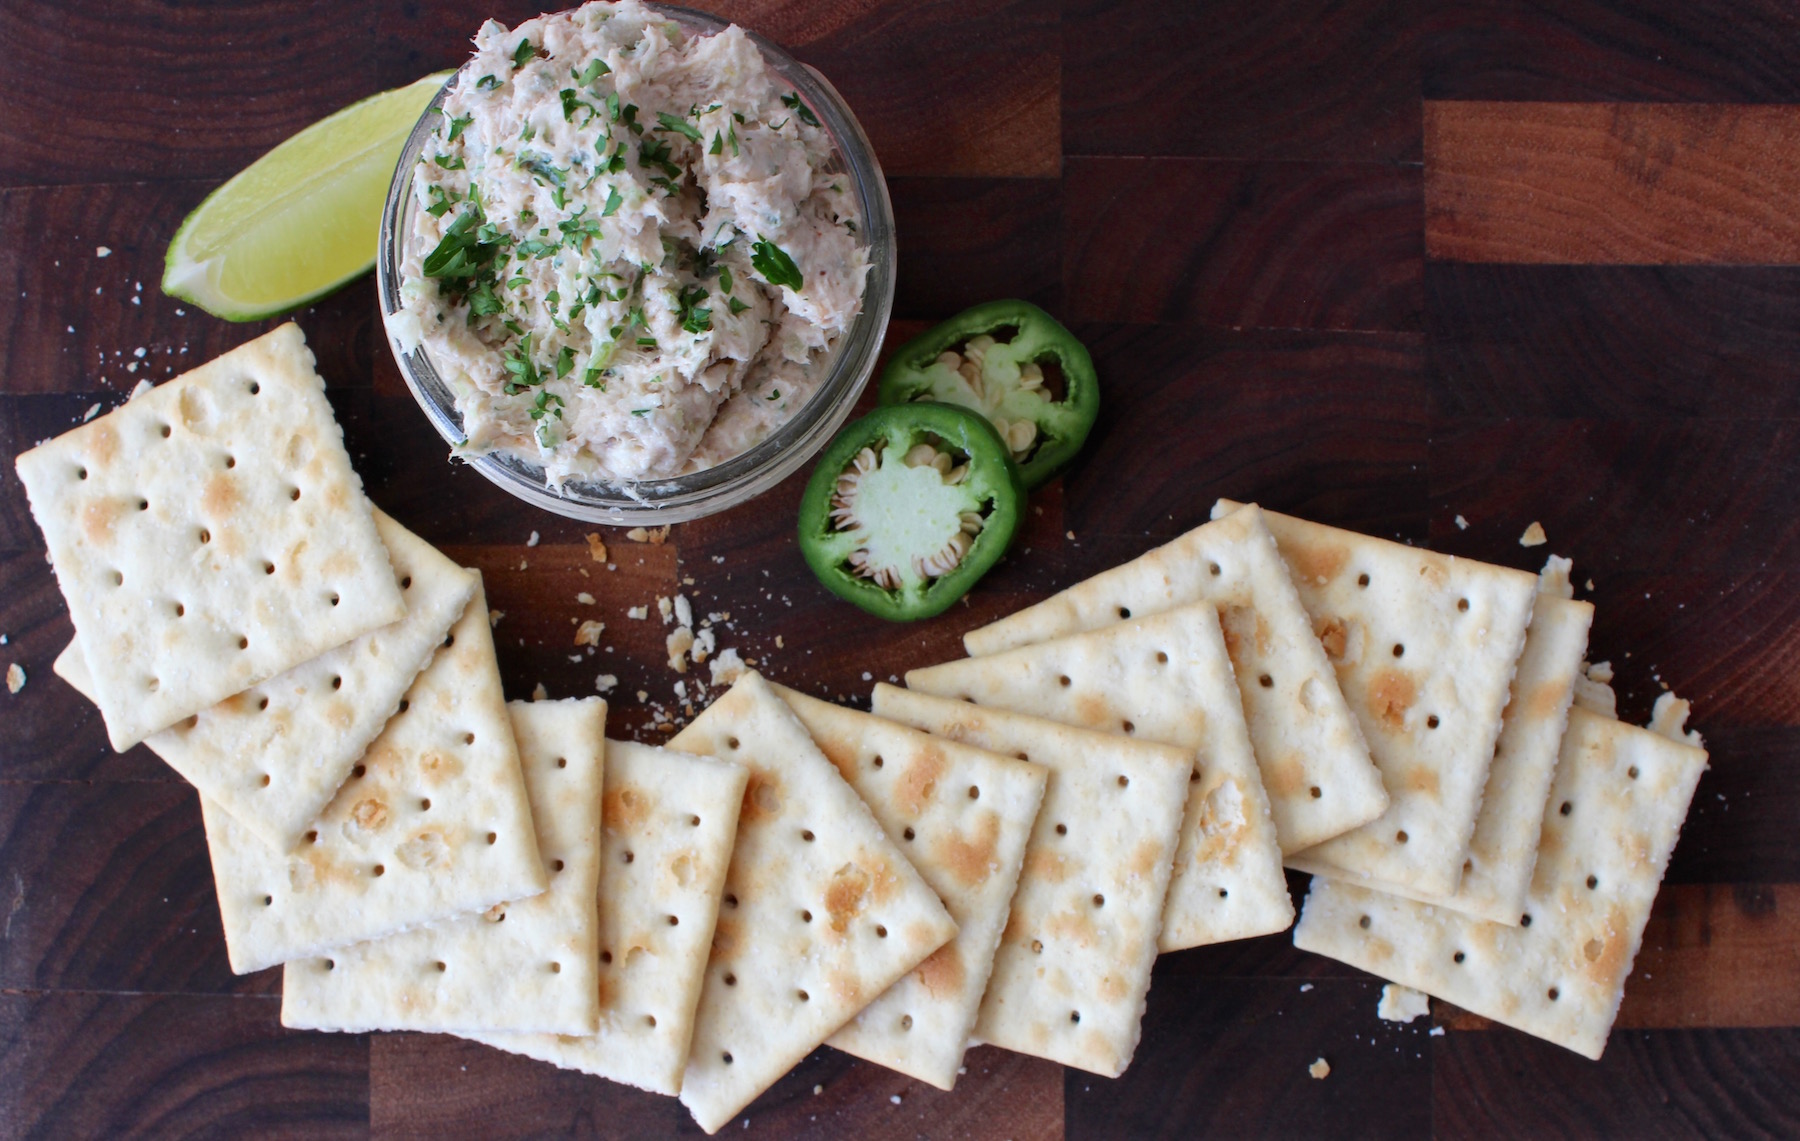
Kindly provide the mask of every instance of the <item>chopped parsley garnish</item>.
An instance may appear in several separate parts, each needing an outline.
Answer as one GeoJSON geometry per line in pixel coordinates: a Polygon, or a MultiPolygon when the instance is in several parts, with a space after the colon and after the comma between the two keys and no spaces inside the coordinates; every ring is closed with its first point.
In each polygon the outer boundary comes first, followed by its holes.
{"type": "Polygon", "coordinates": [[[503,368],[510,375],[504,386],[506,394],[513,395],[542,383],[543,378],[530,357],[533,334],[527,333],[521,337],[519,344],[506,351],[503,357],[503,368]]]}
{"type": "Polygon", "coordinates": [[[464,115],[451,118],[447,123],[447,141],[455,141],[468,126],[472,124],[472,116],[464,115]]]}
{"type": "Polygon", "coordinates": [[[616,186],[610,186],[608,190],[608,197],[601,214],[602,218],[612,216],[618,211],[622,204],[622,198],[616,186]]]}
{"type": "Polygon", "coordinates": [[[450,156],[440,153],[435,156],[434,161],[440,168],[448,171],[463,170],[466,166],[464,159],[460,156],[450,156]]]}
{"type": "Polygon", "coordinates": [[[804,286],[801,272],[788,254],[772,243],[759,240],[752,245],[752,266],[769,283],[776,286],[787,286],[798,291],[804,286]]]}
{"type": "Polygon", "coordinates": [[[729,267],[724,265],[719,265],[719,275],[720,287],[722,291],[728,294],[732,292],[733,288],[733,279],[729,267]]]}
{"type": "Polygon", "coordinates": [[[534,420],[539,420],[548,414],[559,420],[562,416],[562,407],[564,403],[560,397],[544,389],[539,393],[529,415],[534,420]],[[547,405],[553,401],[557,407],[551,408],[547,405]]]}
{"type": "Polygon", "coordinates": [[[674,115],[667,112],[658,112],[657,118],[661,130],[674,131],[695,142],[699,142],[703,139],[700,131],[683,117],[674,115]]]}
{"type": "Polygon", "coordinates": [[[584,85],[590,84],[598,78],[610,73],[610,68],[602,59],[594,58],[580,71],[571,71],[576,81],[584,85]]]}
{"type": "Polygon", "coordinates": [[[579,93],[573,88],[560,89],[559,94],[563,113],[566,122],[572,121],[575,111],[583,106],[579,98],[579,93]]]}
{"type": "Polygon", "coordinates": [[[750,305],[733,296],[728,299],[728,306],[732,315],[736,315],[750,308],[750,305]]]}
{"type": "Polygon", "coordinates": [[[619,119],[631,130],[633,134],[641,136],[644,132],[644,127],[635,120],[639,109],[635,104],[625,104],[619,119]]]}
{"type": "Polygon", "coordinates": [[[732,149],[734,157],[741,155],[738,138],[735,132],[735,127],[728,129],[727,139],[732,149]]]}
{"type": "Polygon", "coordinates": [[[621,118],[621,106],[619,97],[616,91],[608,94],[605,100],[605,104],[610,122],[619,122],[621,118]]]}
{"type": "Polygon", "coordinates": [[[796,92],[781,96],[781,102],[792,109],[797,116],[806,124],[816,127],[820,126],[820,122],[812,111],[806,106],[796,92]]]}
{"type": "Polygon", "coordinates": [[[715,131],[714,138],[708,151],[709,155],[718,155],[722,153],[723,138],[720,132],[715,131]]]}
{"type": "Polygon", "coordinates": [[[766,400],[773,401],[779,399],[781,394],[779,390],[772,390],[765,398],[766,400]]]}
{"type": "Polygon", "coordinates": [[[492,74],[481,76],[477,81],[475,85],[477,90],[494,90],[501,86],[502,81],[492,74]]]}
{"type": "Polygon", "coordinates": [[[683,173],[681,168],[671,160],[672,150],[671,144],[664,140],[646,139],[641,142],[639,154],[640,162],[644,167],[658,170],[671,179],[679,178],[683,173]]]}
{"type": "Polygon", "coordinates": [[[708,297],[708,290],[702,285],[683,286],[677,294],[678,312],[681,327],[689,333],[698,334],[710,331],[712,327],[712,310],[701,305],[708,297]]]}
{"type": "Polygon", "coordinates": [[[605,383],[600,379],[602,372],[601,365],[590,365],[584,372],[582,380],[584,385],[605,392],[605,383]]]}
{"type": "Polygon", "coordinates": [[[655,337],[640,337],[636,339],[636,344],[641,347],[649,347],[654,348],[659,344],[655,337]]]}
{"type": "Polygon", "coordinates": [[[554,366],[555,376],[559,379],[564,377],[572,370],[574,363],[574,350],[569,346],[565,345],[561,349],[554,366]]]}
{"type": "Polygon", "coordinates": [[[432,199],[431,204],[425,207],[426,211],[436,217],[441,217],[452,207],[453,201],[444,188],[433,183],[428,189],[428,194],[432,199]]]}
{"type": "Polygon", "coordinates": [[[522,68],[527,62],[536,56],[537,49],[528,38],[520,42],[515,49],[512,57],[515,70],[522,68]]]}
{"type": "Polygon", "coordinates": [[[631,414],[635,416],[645,416],[650,414],[656,410],[653,408],[645,408],[641,409],[634,409],[631,414]]]}
{"type": "Polygon", "coordinates": [[[476,226],[484,220],[478,205],[471,205],[451,224],[438,244],[424,260],[420,270],[425,276],[438,279],[445,290],[453,294],[465,291],[466,287],[456,285],[460,280],[475,278],[488,268],[508,240],[496,236],[489,238],[490,227],[482,224],[478,231],[476,226]]]}

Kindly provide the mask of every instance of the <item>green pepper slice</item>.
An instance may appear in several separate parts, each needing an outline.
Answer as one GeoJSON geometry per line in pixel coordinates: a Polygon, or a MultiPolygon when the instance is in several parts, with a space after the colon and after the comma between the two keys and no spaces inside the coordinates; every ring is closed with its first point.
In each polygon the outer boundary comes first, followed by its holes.
{"type": "Polygon", "coordinates": [[[901,346],[891,357],[879,383],[879,401],[885,406],[924,400],[956,404],[973,409],[990,419],[1019,467],[1025,487],[1034,488],[1048,480],[1078,452],[1095,421],[1099,405],[1098,379],[1089,352],[1068,330],[1041,308],[1021,300],[1002,300],[975,306],[901,346]]]}
{"type": "Polygon", "coordinates": [[[1017,528],[1026,496],[1006,447],[986,418],[950,404],[911,403],[881,408],[845,427],[824,450],[800,503],[798,538],[801,554],[820,581],[836,595],[879,617],[902,622],[937,615],[955,602],[1003,555],[1017,528]]]}

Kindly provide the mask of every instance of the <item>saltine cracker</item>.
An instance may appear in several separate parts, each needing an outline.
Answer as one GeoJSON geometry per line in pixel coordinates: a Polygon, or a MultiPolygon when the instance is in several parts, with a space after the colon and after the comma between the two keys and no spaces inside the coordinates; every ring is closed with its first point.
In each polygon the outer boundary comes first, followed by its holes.
{"type": "Polygon", "coordinates": [[[1131,561],[1102,572],[1039,603],[964,635],[964,645],[971,656],[982,656],[1200,602],[1218,606],[1251,741],[1283,853],[1304,849],[1372,820],[1386,809],[1388,800],[1380,777],[1258,507],[1252,504],[1197,528],[1131,561]]]}
{"type": "Polygon", "coordinates": [[[313,361],[298,327],[289,323],[17,457],[16,464],[79,634],[95,695],[113,747],[122,751],[155,732],[405,615],[406,607],[313,361]]]}
{"type": "Polygon", "coordinates": [[[1199,603],[1008,651],[909,671],[905,679],[911,689],[1024,713],[1088,729],[1120,733],[1188,750],[1193,774],[1185,793],[1185,817],[1159,944],[1166,951],[1271,933],[1287,928],[1294,918],[1276,833],[1248,735],[1217,612],[1210,603],[1199,603]]]}
{"type": "Polygon", "coordinates": [[[606,703],[597,697],[583,700],[512,702],[508,706],[541,858],[550,872],[548,889],[527,899],[496,905],[484,913],[447,920],[285,964],[280,1021],[289,1028],[353,1032],[384,1030],[449,1031],[529,1031],[556,1034],[592,1034],[599,1028],[597,898],[606,703]]]}
{"type": "Polygon", "coordinates": [[[828,1040],[828,1044],[946,1090],[953,1089],[986,986],[1047,781],[1047,769],[774,686],[816,742],[935,891],[959,926],[957,935],[868,1006],[828,1040]]]}
{"type": "Polygon", "coordinates": [[[1128,1067],[1138,1042],[1182,819],[1182,802],[1193,762],[1188,751],[1084,730],[1043,719],[878,684],[872,698],[877,715],[989,751],[1027,758],[1051,771],[975,1027],[974,1039],[1114,1078],[1128,1067]]]}

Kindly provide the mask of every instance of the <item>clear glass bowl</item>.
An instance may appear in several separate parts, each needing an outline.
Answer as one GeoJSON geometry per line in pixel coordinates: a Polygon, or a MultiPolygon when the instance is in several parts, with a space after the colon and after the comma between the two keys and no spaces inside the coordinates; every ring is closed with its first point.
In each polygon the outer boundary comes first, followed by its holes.
{"type": "MultiPolygon", "coordinates": [[[[842,424],[874,370],[891,311],[895,276],[894,221],[885,181],[871,145],[841,96],[823,77],[753,31],[749,34],[770,66],[812,108],[835,145],[836,161],[855,186],[862,217],[861,230],[870,266],[860,314],[837,341],[818,390],[792,418],[755,447],[712,468],[667,479],[619,483],[570,480],[561,489],[548,485],[540,465],[503,452],[467,456],[466,461],[494,484],[528,502],[556,514],[604,524],[661,524],[685,521],[729,509],[767,491],[816,454],[842,424]]],[[[411,190],[413,174],[444,93],[440,92],[412,130],[391,183],[381,223],[377,272],[379,300],[384,320],[399,309],[403,244],[410,236],[416,203],[411,190]]],[[[435,369],[424,346],[407,351],[390,335],[388,339],[403,378],[436,429],[455,448],[467,441],[453,392],[435,369]]],[[[712,34],[728,28],[730,22],[682,7],[654,6],[694,34],[712,34]]]]}

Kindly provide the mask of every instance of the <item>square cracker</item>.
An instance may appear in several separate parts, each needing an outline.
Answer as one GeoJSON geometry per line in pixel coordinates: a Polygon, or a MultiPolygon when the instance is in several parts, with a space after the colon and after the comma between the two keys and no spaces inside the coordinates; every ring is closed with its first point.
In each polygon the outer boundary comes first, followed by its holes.
{"type": "Polygon", "coordinates": [[[1179,606],[1205,601],[1218,606],[1250,736],[1283,854],[1307,848],[1378,817],[1389,804],[1381,779],[1257,505],[1252,504],[998,621],[963,635],[966,650],[976,657],[1106,626],[1123,619],[1148,617],[1179,606]]]}
{"type": "Polygon", "coordinates": [[[1275,829],[1252,750],[1217,611],[1210,603],[1200,603],[1009,651],[910,671],[905,680],[912,689],[1025,713],[1092,730],[1120,733],[1186,750],[1193,776],[1184,791],[1185,817],[1161,932],[1160,949],[1166,951],[1283,931],[1294,919],[1275,829]]]}
{"type": "Polygon", "coordinates": [[[231,967],[240,974],[537,894],[547,888],[510,719],[503,697],[484,596],[479,587],[442,648],[409,688],[401,706],[294,852],[278,854],[203,795],[201,801],[231,967]]]}
{"type": "Polygon", "coordinates": [[[957,927],[930,888],[885,834],[871,812],[813,743],[802,725],[758,673],[749,672],[670,742],[670,747],[743,763],[751,771],[725,888],[727,905],[717,924],[680,1096],[703,1129],[713,1133],[870,1002],[955,935],[957,927]]]}
{"type": "MultiPolygon", "coordinates": [[[[1264,511],[1264,517],[1336,672],[1341,690],[1358,720],[1391,800],[1385,814],[1359,828],[1288,858],[1289,866],[1360,883],[1389,884],[1446,897],[1457,889],[1536,593],[1535,575],[1437,553],[1264,511]]],[[[1240,506],[1220,499],[1215,517],[1240,506]]]]}
{"type": "Polygon", "coordinates": [[[1540,592],[1522,652],[1459,887],[1448,897],[1434,897],[1400,888],[1387,888],[1392,894],[1442,905],[1497,923],[1515,926],[1521,922],[1535,862],[1543,810],[1555,770],[1593,615],[1592,604],[1540,592]]]}
{"type": "Polygon", "coordinates": [[[470,1034],[466,1036],[494,1047],[670,1096],[679,1093],[748,772],[742,765],[615,739],[606,743],[606,791],[598,908],[601,1006],[598,1034],[587,1036],[539,1034],[470,1034]]]}
{"type": "Polygon", "coordinates": [[[841,707],[777,686],[778,693],[944,903],[958,925],[958,935],[890,988],[829,1039],[827,1044],[947,1090],[953,1089],[985,989],[1047,781],[1047,768],[928,734],[874,715],[841,707]]]}
{"type": "MultiPolygon", "coordinates": [[[[144,742],[176,771],[274,849],[289,851],[333,796],[463,611],[476,588],[476,578],[377,509],[374,518],[409,609],[402,620],[360,637],[146,738],[144,742]]],[[[93,691],[78,636],[55,661],[54,671],[86,696],[93,691]]]]}
{"type": "Polygon", "coordinates": [[[878,684],[872,702],[878,715],[993,752],[1023,756],[1049,769],[1048,784],[975,1026],[974,1039],[1113,1078],[1126,1070],[1137,1046],[1182,818],[1181,802],[1192,768],[1191,755],[1182,750],[1079,729],[1037,718],[878,684]]]}
{"type": "Polygon", "coordinates": [[[114,748],[124,750],[147,736],[365,633],[400,620],[407,610],[303,336],[291,322],[17,458],[16,463],[83,646],[88,672],[114,748]]]}
{"type": "Polygon", "coordinates": [[[1698,748],[1576,708],[1571,710],[1554,783],[1544,812],[1538,857],[1526,906],[1529,924],[1508,927],[1437,907],[1333,881],[1315,880],[1295,935],[1295,944],[1412,987],[1593,1058],[1600,1058],[1620,1003],[1650,910],[1708,754],[1698,748]]]}
{"type": "Polygon", "coordinates": [[[291,1028],[355,1032],[379,1030],[459,1031],[504,1030],[591,1035],[598,1027],[597,897],[606,705],[600,698],[508,704],[540,855],[551,873],[548,890],[526,899],[497,905],[480,915],[464,916],[334,950],[326,956],[288,962],[284,968],[281,1022],[291,1028]]]}

